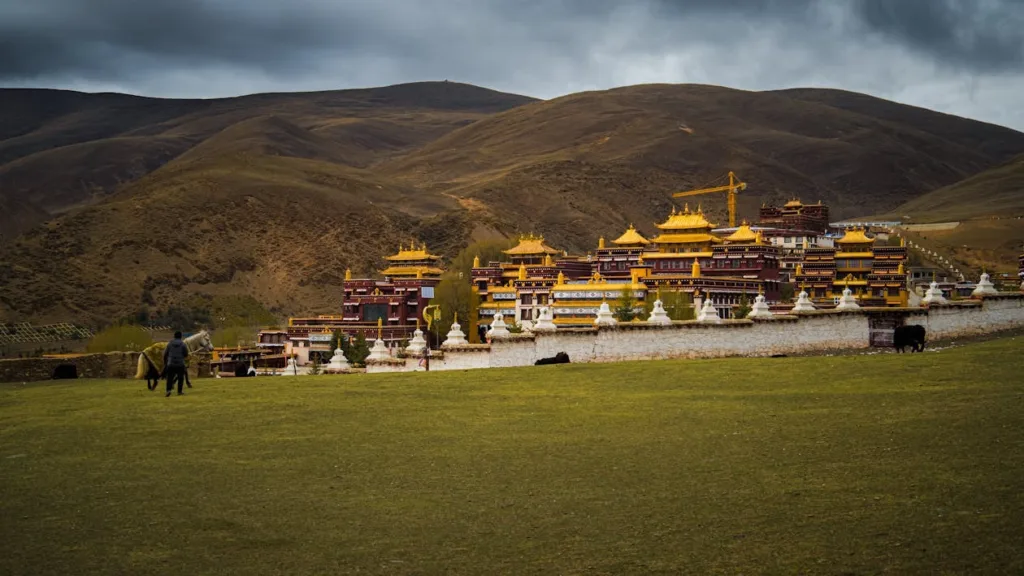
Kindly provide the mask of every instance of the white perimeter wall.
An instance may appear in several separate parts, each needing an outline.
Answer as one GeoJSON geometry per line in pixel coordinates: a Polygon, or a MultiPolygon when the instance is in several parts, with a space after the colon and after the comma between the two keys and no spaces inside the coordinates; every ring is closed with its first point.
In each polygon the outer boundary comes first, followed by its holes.
{"type": "MultiPolygon", "coordinates": [[[[431,358],[430,370],[456,370],[533,365],[537,360],[565,352],[573,363],[676,358],[701,358],[731,356],[764,356],[868,348],[870,340],[870,315],[860,312],[815,311],[794,316],[778,316],[769,320],[730,320],[717,325],[681,321],[668,326],[650,326],[644,323],[601,328],[569,329],[531,335],[514,335],[510,338],[493,341],[490,346],[445,351],[443,358],[431,358]]],[[[967,301],[910,312],[904,322],[909,325],[923,325],[930,341],[995,332],[1024,326],[1024,295],[1009,294],[986,298],[982,301],[967,301]]],[[[404,364],[368,364],[368,372],[423,370],[417,358],[407,358],[404,364]]]]}

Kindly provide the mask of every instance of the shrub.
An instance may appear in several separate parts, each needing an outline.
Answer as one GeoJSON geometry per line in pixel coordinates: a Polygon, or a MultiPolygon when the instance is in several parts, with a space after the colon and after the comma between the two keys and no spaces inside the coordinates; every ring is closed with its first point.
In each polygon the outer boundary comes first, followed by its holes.
{"type": "Polygon", "coordinates": [[[87,344],[87,351],[93,353],[120,351],[140,351],[153,343],[151,335],[141,327],[129,325],[111,326],[97,334],[87,344]]]}

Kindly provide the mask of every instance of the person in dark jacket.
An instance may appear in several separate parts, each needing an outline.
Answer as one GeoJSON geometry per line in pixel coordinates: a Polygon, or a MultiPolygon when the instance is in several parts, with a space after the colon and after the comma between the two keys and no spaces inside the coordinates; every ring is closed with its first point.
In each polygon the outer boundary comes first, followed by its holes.
{"type": "Polygon", "coordinates": [[[166,392],[168,398],[172,393],[175,380],[177,384],[178,395],[183,395],[183,386],[185,381],[186,371],[186,358],[190,355],[186,345],[182,339],[182,333],[178,331],[174,333],[174,338],[167,344],[164,354],[164,365],[167,377],[166,392]]]}

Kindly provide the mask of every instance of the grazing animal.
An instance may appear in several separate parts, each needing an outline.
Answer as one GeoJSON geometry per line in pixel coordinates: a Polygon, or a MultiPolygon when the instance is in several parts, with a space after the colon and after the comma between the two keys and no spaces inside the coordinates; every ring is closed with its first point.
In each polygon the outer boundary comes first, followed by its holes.
{"type": "Polygon", "coordinates": [[[564,352],[559,352],[553,357],[546,358],[542,358],[536,361],[534,365],[562,364],[565,363],[570,363],[569,356],[564,352]]]}
{"type": "MultiPolygon", "coordinates": [[[[164,351],[168,342],[158,342],[144,349],[139,356],[137,368],[136,379],[146,378],[148,390],[155,390],[164,371],[163,360],[164,351]]],[[[186,361],[187,365],[191,363],[192,357],[196,352],[213,352],[213,347],[208,331],[203,330],[183,340],[190,353],[186,361]]],[[[190,389],[192,386],[186,369],[186,384],[190,389]]]]}
{"type": "Polygon", "coordinates": [[[77,370],[77,366],[73,364],[61,364],[56,366],[53,375],[53,379],[74,379],[78,378],[77,370]]]}
{"type": "Polygon", "coordinates": [[[909,346],[912,352],[921,352],[925,349],[926,335],[926,331],[923,326],[915,325],[909,325],[895,328],[893,339],[893,345],[898,353],[903,353],[905,347],[909,346]]]}

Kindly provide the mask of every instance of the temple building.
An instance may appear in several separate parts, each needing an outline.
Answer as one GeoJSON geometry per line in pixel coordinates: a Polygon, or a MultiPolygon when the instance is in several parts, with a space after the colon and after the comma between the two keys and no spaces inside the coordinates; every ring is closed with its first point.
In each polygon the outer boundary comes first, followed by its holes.
{"type": "Polygon", "coordinates": [[[849,288],[862,306],[906,306],[908,302],[906,266],[907,250],[901,239],[901,246],[875,245],[875,239],[868,236],[863,228],[849,228],[841,239],[836,240],[836,246],[808,248],[805,253],[803,262],[799,265],[794,276],[797,287],[805,289],[813,301],[819,304],[837,303],[844,289],[849,288]]]}
{"type": "Polygon", "coordinates": [[[630,270],[641,262],[643,255],[651,249],[651,242],[636,230],[631,223],[626,231],[612,242],[613,246],[607,246],[604,237],[599,238],[598,247],[592,261],[594,271],[603,277],[611,280],[626,281],[632,278],[630,270]]]}
{"type": "Polygon", "coordinates": [[[819,234],[825,234],[829,228],[829,212],[828,207],[819,201],[817,204],[805,205],[798,199],[792,199],[781,207],[762,205],[759,215],[761,225],[790,230],[815,232],[819,234]]]}
{"type": "Polygon", "coordinates": [[[643,309],[648,290],[647,285],[640,281],[638,271],[634,269],[633,276],[625,281],[611,281],[597,272],[585,280],[567,281],[563,275],[559,275],[556,283],[551,289],[551,308],[553,316],[553,323],[561,327],[584,327],[593,326],[596,315],[602,303],[606,301],[613,310],[622,302],[624,292],[632,302],[634,310],[638,312],[643,309]]]}
{"type": "Polygon", "coordinates": [[[441,280],[440,257],[429,253],[426,245],[400,245],[397,253],[386,258],[388,266],[380,272],[384,279],[364,278],[353,278],[350,270],[345,270],[341,314],[291,318],[286,329],[291,352],[296,355],[299,364],[307,364],[314,357],[329,358],[333,352],[329,349],[332,333],[339,329],[351,338],[361,334],[368,340],[376,339],[378,332],[378,318],[382,322],[381,335],[386,344],[395,345],[410,338],[417,327],[423,310],[434,295],[434,288],[441,280]]]}
{"type": "Polygon", "coordinates": [[[550,293],[560,274],[565,278],[575,279],[589,277],[592,265],[584,259],[567,256],[565,252],[556,249],[546,244],[543,237],[532,235],[521,236],[516,246],[503,251],[507,259],[501,262],[490,262],[484,267],[476,257],[471,273],[473,285],[481,300],[477,308],[481,319],[491,318],[498,311],[518,323],[524,320],[536,320],[540,308],[550,304],[550,293]]]}

